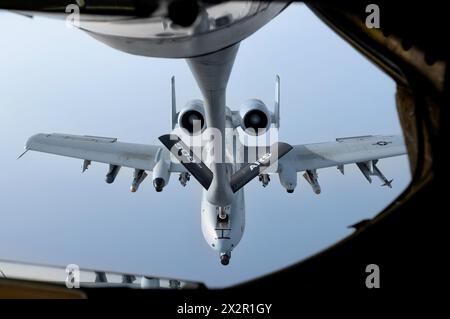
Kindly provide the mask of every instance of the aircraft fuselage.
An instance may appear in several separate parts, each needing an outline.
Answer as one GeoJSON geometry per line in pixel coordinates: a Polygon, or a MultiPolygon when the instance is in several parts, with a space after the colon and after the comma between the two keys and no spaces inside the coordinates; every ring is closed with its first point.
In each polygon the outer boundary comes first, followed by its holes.
{"type": "MultiPolygon", "coordinates": [[[[207,190],[203,189],[201,204],[201,226],[204,238],[208,245],[213,249],[219,252],[222,264],[227,264],[231,255],[231,251],[238,245],[243,235],[245,227],[245,210],[244,189],[242,188],[236,192],[226,197],[228,202],[223,203],[220,205],[209,200],[209,198],[221,198],[221,194],[216,193],[222,191],[218,188],[210,188],[207,190]]],[[[228,129],[232,127],[231,117],[227,116],[225,121],[226,127],[224,141],[225,145],[224,150],[225,163],[222,164],[225,172],[225,180],[217,180],[216,183],[221,184],[225,187],[229,186],[230,176],[242,167],[237,157],[238,152],[235,152],[243,147],[234,129],[228,129]]],[[[205,161],[211,168],[216,165],[214,156],[211,151],[214,143],[210,143],[205,146],[204,154],[206,155],[205,161]]]]}

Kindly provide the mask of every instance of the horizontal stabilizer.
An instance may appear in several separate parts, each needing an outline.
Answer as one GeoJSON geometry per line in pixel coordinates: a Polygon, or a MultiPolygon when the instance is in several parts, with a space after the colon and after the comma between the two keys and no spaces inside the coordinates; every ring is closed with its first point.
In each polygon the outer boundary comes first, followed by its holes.
{"type": "Polygon", "coordinates": [[[290,151],[293,147],[287,143],[283,143],[279,142],[274,144],[270,148],[270,150],[263,155],[254,162],[250,163],[243,167],[231,176],[230,185],[233,192],[237,191],[249,182],[254,178],[266,170],[269,166],[274,164],[282,157],[290,151]]]}
{"type": "Polygon", "coordinates": [[[213,177],[213,173],[193,152],[177,135],[173,134],[167,134],[159,137],[159,139],[166,147],[180,162],[193,177],[207,190],[208,190],[212,181],[213,177]]]}

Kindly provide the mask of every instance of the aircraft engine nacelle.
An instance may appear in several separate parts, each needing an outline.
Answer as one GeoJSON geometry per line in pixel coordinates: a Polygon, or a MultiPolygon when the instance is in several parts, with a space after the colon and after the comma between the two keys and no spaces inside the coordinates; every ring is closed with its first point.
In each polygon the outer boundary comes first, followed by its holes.
{"type": "Polygon", "coordinates": [[[241,121],[240,125],[245,132],[254,135],[260,135],[265,133],[269,128],[271,124],[271,120],[272,116],[271,112],[267,109],[266,105],[261,101],[256,99],[252,99],[247,101],[242,104],[239,110],[240,120],[241,121]]]}
{"type": "Polygon", "coordinates": [[[166,159],[162,158],[163,159],[158,160],[152,171],[152,177],[153,185],[155,189],[157,192],[161,192],[166,185],[168,184],[170,176],[170,170],[169,172],[170,165],[170,161],[166,159]]]}
{"type": "Polygon", "coordinates": [[[288,193],[293,193],[297,185],[297,173],[293,167],[287,163],[279,163],[279,176],[280,184],[285,188],[288,193]]]}
{"type": "Polygon", "coordinates": [[[205,113],[203,103],[201,100],[190,100],[185,106],[178,114],[178,125],[185,130],[191,135],[199,133],[203,131],[205,127],[205,113]]]}

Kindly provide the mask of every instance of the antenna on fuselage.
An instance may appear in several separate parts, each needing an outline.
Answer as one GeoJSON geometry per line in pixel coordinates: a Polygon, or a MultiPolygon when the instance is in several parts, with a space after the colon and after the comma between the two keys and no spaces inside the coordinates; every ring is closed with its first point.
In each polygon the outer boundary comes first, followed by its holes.
{"type": "Polygon", "coordinates": [[[274,112],[274,119],[275,127],[278,128],[280,127],[280,79],[279,75],[276,75],[275,92],[274,112]]]}
{"type": "Polygon", "coordinates": [[[174,129],[177,122],[177,115],[176,100],[175,81],[175,76],[172,76],[171,81],[171,102],[172,100],[171,114],[172,130],[174,129]]]}

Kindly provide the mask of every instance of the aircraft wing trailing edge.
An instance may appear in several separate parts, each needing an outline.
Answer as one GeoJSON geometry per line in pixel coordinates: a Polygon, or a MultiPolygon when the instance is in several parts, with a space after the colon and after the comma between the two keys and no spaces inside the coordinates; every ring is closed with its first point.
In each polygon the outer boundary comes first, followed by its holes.
{"type": "Polygon", "coordinates": [[[383,182],[383,186],[391,187],[392,180],[388,180],[377,167],[377,163],[379,159],[406,154],[406,148],[402,137],[398,135],[394,135],[384,136],[379,135],[375,136],[360,136],[344,138],[338,138],[333,142],[317,143],[313,144],[295,145],[292,150],[284,157],[280,160],[278,172],[281,184],[286,188],[288,192],[292,192],[296,186],[296,176],[297,172],[305,172],[304,177],[312,187],[315,193],[319,194],[321,190],[318,181],[317,169],[332,167],[337,167],[340,172],[344,175],[344,165],[349,164],[356,164],[368,181],[372,182],[371,176],[376,176],[383,182]]]}
{"type": "Polygon", "coordinates": [[[289,161],[290,165],[293,165],[296,171],[303,171],[311,169],[315,169],[368,161],[405,154],[406,150],[402,136],[392,136],[367,136],[344,138],[337,138],[335,142],[329,142],[312,144],[296,145],[292,151],[288,154],[284,160],[289,161]]]}
{"type": "Polygon", "coordinates": [[[90,136],[84,135],[84,136],[54,133],[52,134],[44,134],[40,133],[29,138],[26,144],[26,149],[36,151],[81,159],[86,160],[139,169],[152,170],[156,163],[157,151],[163,147],[155,146],[120,142],[115,138],[90,136]]]}
{"type": "Polygon", "coordinates": [[[115,138],[82,135],[75,135],[54,133],[50,134],[41,133],[33,136],[28,139],[25,149],[35,151],[76,158],[84,160],[82,171],[86,171],[92,162],[97,162],[109,164],[109,170],[106,175],[106,183],[113,183],[121,167],[127,167],[135,169],[133,182],[130,191],[135,192],[147,175],[146,171],[153,171],[153,183],[157,191],[161,191],[163,187],[167,185],[169,179],[170,173],[175,172],[186,174],[184,169],[178,165],[172,165],[168,151],[162,146],[148,145],[120,142],[115,138]]]}

